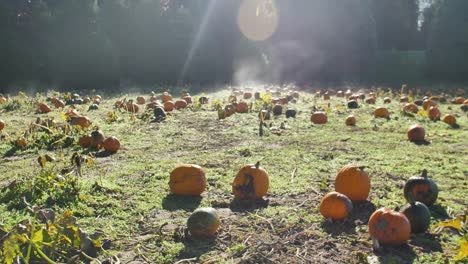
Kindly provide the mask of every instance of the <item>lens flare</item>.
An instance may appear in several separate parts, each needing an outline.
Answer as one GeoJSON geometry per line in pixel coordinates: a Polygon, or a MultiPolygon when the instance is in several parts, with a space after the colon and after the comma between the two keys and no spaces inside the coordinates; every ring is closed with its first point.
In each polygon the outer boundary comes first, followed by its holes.
{"type": "Polygon", "coordinates": [[[273,0],[243,0],[239,9],[238,18],[237,22],[240,30],[244,36],[250,40],[255,41],[263,41],[269,39],[273,35],[276,30],[278,26],[278,12],[275,4],[273,0]]]}

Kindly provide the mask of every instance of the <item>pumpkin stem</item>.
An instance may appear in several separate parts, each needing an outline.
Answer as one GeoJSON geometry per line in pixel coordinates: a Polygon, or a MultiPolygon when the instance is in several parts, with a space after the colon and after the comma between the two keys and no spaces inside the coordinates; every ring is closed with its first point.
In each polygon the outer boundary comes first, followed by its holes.
{"type": "Polygon", "coordinates": [[[427,172],[428,174],[427,169],[423,169],[422,172],[422,174],[421,174],[423,178],[427,179],[427,172]]]}
{"type": "Polygon", "coordinates": [[[259,161],[255,164],[255,168],[258,169],[259,169],[260,165],[260,161],[259,161]]]}
{"type": "Polygon", "coordinates": [[[415,206],[415,200],[411,191],[407,192],[408,203],[409,202],[411,206],[415,206]]]}

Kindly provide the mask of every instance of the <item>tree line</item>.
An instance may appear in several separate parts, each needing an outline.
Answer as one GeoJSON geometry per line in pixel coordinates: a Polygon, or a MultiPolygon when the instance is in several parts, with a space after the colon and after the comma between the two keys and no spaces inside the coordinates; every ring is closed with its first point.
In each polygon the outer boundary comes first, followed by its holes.
{"type": "MultiPolygon", "coordinates": [[[[259,2],[268,2],[276,7],[279,24],[271,38],[259,42],[251,41],[242,34],[238,26],[238,11],[242,1],[204,0],[0,0],[0,90],[17,85],[39,84],[45,87],[56,87],[80,89],[110,88],[125,85],[149,86],[161,84],[187,84],[240,83],[248,81],[307,83],[311,81],[373,83],[380,82],[374,71],[379,53],[403,54],[415,50],[424,51],[424,79],[433,81],[468,82],[468,0],[426,0],[422,10],[420,0],[275,0],[251,0],[259,2]]],[[[395,82],[405,82],[395,73],[395,82]]],[[[387,72],[396,70],[388,66],[387,72]]]]}

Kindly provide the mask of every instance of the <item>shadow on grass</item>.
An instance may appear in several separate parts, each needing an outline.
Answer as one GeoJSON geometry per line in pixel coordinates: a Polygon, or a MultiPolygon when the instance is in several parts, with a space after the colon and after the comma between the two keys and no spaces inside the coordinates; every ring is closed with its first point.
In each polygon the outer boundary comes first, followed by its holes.
{"type": "Polygon", "coordinates": [[[446,209],[438,204],[434,204],[434,205],[428,207],[430,211],[432,217],[433,217],[438,220],[444,220],[451,217],[447,213],[446,209]]]}
{"type": "Polygon", "coordinates": [[[424,145],[424,146],[432,144],[428,141],[426,140],[420,140],[418,141],[414,141],[414,144],[419,145],[424,145]]]}
{"type": "Polygon", "coordinates": [[[4,158],[13,156],[19,149],[17,147],[13,147],[11,148],[7,151],[5,152],[3,156],[4,158]]]}
{"type": "Polygon", "coordinates": [[[216,245],[216,237],[212,238],[200,240],[194,238],[190,238],[184,241],[184,250],[180,251],[177,257],[180,261],[186,261],[182,263],[198,263],[200,260],[200,256],[212,250],[216,245]]]}
{"type": "Polygon", "coordinates": [[[428,233],[419,233],[421,234],[416,234],[412,235],[412,238],[410,242],[411,245],[421,248],[423,252],[427,253],[432,252],[441,252],[443,251],[438,237],[432,234],[428,233]]]}
{"type": "Polygon", "coordinates": [[[379,250],[374,252],[378,259],[378,263],[413,263],[417,256],[416,252],[412,249],[412,247],[407,244],[403,244],[405,245],[397,246],[384,246],[379,249],[379,250]]]}
{"type": "Polygon", "coordinates": [[[231,211],[236,212],[253,211],[257,209],[264,208],[268,207],[269,203],[269,200],[262,199],[254,200],[242,200],[235,198],[234,198],[231,203],[229,207],[231,211]]]}
{"type": "Polygon", "coordinates": [[[367,225],[369,219],[372,214],[376,210],[376,206],[371,202],[366,200],[366,201],[359,203],[353,203],[353,210],[351,214],[351,221],[358,225],[360,224],[367,225]]]}
{"type": "Polygon", "coordinates": [[[337,221],[331,220],[333,221],[323,220],[321,224],[322,229],[329,234],[333,236],[339,235],[342,234],[354,234],[356,233],[355,229],[356,227],[355,223],[349,220],[337,221]]]}
{"type": "Polygon", "coordinates": [[[188,211],[192,211],[196,209],[200,205],[202,198],[201,196],[185,196],[172,194],[168,194],[163,200],[162,203],[163,209],[170,211],[183,210],[188,211]]]}

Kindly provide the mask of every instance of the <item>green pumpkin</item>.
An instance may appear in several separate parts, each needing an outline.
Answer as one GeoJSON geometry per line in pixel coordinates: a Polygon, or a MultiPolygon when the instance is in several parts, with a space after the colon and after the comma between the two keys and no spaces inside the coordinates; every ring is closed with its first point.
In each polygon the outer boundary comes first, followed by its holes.
{"type": "Polygon", "coordinates": [[[408,196],[408,193],[411,193],[415,201],[421,202],[428,206],[430,206],[434,204],[438,196],[438,188],[434,181],[427,177],[427,171],[425,168],[422,173],[421,177],[415,176],[410,177],[406,183],[404,187],[404,194],[405,198],[409,203],[410,199],[408,196]]]}
{"type": "Polygon", "coordinates": [[[216,233],[219,228],[220,224],[220,220],[219,216],[217,212],[214,208],[208,207],[203,208],[199,208],[195,210],[187,220],[187,227],[192,236],[199,238],[206,238],[213,237],[216,233]]]}
{"type": "Polygon", "coordinates": [[[410,201],[407,205],[403,207],[401,211],[408,219],[410,223],[411,227],[411,233],[422,233],[426,231],[429,227],[430,223],[430,213],[428,207],[423,203],[415,201],[414,200],[410,191],[407,195],[410,201]]]}

